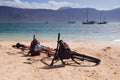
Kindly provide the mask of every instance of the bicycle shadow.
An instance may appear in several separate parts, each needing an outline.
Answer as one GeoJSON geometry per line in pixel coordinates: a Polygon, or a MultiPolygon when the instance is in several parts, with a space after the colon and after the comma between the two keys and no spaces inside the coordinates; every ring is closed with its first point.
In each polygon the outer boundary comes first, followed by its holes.
{"type": "Polygon", "coordinates": [[[89,64],[89,63],[88,64],[84,64],[82,60],[80,64],[77,64],[73,61],[72,60],[65,61],[65,64],[62,64],[62,63],[61,64],[55,64],[56,63],[59,61],[61,62],[60,60],[57,60],[56,62],[55,61],[53,66],[50,66],[50,62],[48,62],[48,61],[52,61],[52,58],[45,57],[40,60],[45,66],[42,67],[42,69],[54,69],[54,68],[61,68],[66,66],[73,66],[73,67],[94,67],[97,66],[96,64],[89,64]],[[47,60],[49,60],[47,61],[47,60]]]}
{"type": "Polygon", "coordinates": [[[70,63],[67,63],[66,66],[70,66],[79,67],[94,67],[98,65],[94,63],[89,63],[85,64],[85,63],[81,61],[81,63],[79,64],[74,63],[76,62],[70,61],[70,63]]]}
{"type": "MultiPolygon", "coordinates": [[[[40,61],[46,66],[44,66],[40,69],[48,69],[61,68],[66,66],[63,64],[55,65],[51,66],[49,62],[50,61],[51,63],[52,59],[53,58],[43,57],[40,61]]],[[[59,61],[57,60],[55,63],[57,63],[59,61]]]]}
{"type": "Polygon", "coordinates": [[[20,52],[6,52],[6,54],[11,55],[23,54],[23,53],[19,51],[20,52]]]}
{"type": "Polygon", "coordinates": [[[32,65],[32,64],[40,62],[40,56],[38,55],[34,56],[28,55],[23,55],[20,57],[25,57],[27,61],[25,61],[22,63],[27,64],[32,65]]]}

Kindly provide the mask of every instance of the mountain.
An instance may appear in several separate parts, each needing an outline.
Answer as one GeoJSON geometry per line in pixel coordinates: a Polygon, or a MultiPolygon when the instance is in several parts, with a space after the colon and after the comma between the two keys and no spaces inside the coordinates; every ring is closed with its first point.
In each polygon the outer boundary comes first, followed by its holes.
{"type": "MultiPolygon", "coordinates": [[[[43,9],[27,9],[17,8],[4,6],[0,6],[0,22],[68,22],[70,20],[77,21],[81,22],[86,20],[86,14],[87,8],[76,8],[64,7],[57,10],[43,9]]],[[[91,20],[99,21],[99,13],[103,13],[102,14],[105,18],[107,21],[116,22],[120,21],[120,8],[109,10],[98,10],[91,8],[89,8],[89,13],[88,13],[90,21],[91,20]]]]}
{"type": "Polygon", "coordinates": [[[71,7],[63,7],[59,8],[59,10],[63,10],[72,9],[71,7]]]}

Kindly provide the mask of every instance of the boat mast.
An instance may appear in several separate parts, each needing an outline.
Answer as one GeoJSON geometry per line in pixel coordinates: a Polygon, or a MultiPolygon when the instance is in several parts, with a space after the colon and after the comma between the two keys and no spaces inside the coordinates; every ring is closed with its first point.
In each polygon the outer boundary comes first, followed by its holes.
{"type": "Polygon", "coordinates": [[[101,17],[102,13],[100,11],[100,23],[101,21],[101,17]]]}
{"type": "Polygon", "coordinates": [[[89,9],[87,7],[87,23],[88,21],[88,11],[89,9]]]}

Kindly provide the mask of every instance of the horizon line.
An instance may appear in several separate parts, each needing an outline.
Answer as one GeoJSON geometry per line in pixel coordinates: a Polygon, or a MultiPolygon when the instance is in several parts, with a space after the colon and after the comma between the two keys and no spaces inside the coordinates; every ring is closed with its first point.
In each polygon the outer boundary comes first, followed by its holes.
{"type": "MultiPolygon", "coordinates": [[[[66,8],[67,10],[66,6],[62,7],[61,7],[57,9],[44,8],[25,8],[12,6],[4,6],[0,5],[0,7],[8,7],[21,9],[41,9],[54,10],[60,10],[60,8],[65,8],[66,8]]],[[[80,7],[82,8],[76,7],[71,7],[67,6],[67,7],[70,7],[68,9],[83,9],[89,8],[99,10],[101,11],[102,10],[108,11],[107,10],[119,9],[120,7],[116,8],[108,9],[99,9],[88,7],[80,7]]],[[[62,9],[64,10],[66,9],[62,9]]]]}

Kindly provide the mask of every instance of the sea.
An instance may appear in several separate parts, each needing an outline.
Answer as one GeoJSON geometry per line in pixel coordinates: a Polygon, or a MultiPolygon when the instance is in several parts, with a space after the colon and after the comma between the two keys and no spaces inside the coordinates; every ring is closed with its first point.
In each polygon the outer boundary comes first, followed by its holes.
{"type": "Polygon", "coordinates": [[[9,41],[9,39],[13,40],[11,39],[27,40],[31,40],[33,39],[33,35],[35,35],[37,39],[42,40],[48,40],[46,41],[52,40],[57,41],[58,32],[59,34],[60,32],[61,36],[60,38],[63,40],[74,41],[105,41],[120,42],[120,23],[118,22],[113,22],[105,24],[90,24],[74,23],[75,24],[70,23],[60,22],[62,23],[58,22],[56,23],[0,23],[0,38],[3,39],[8,39],[9,41]]]}

